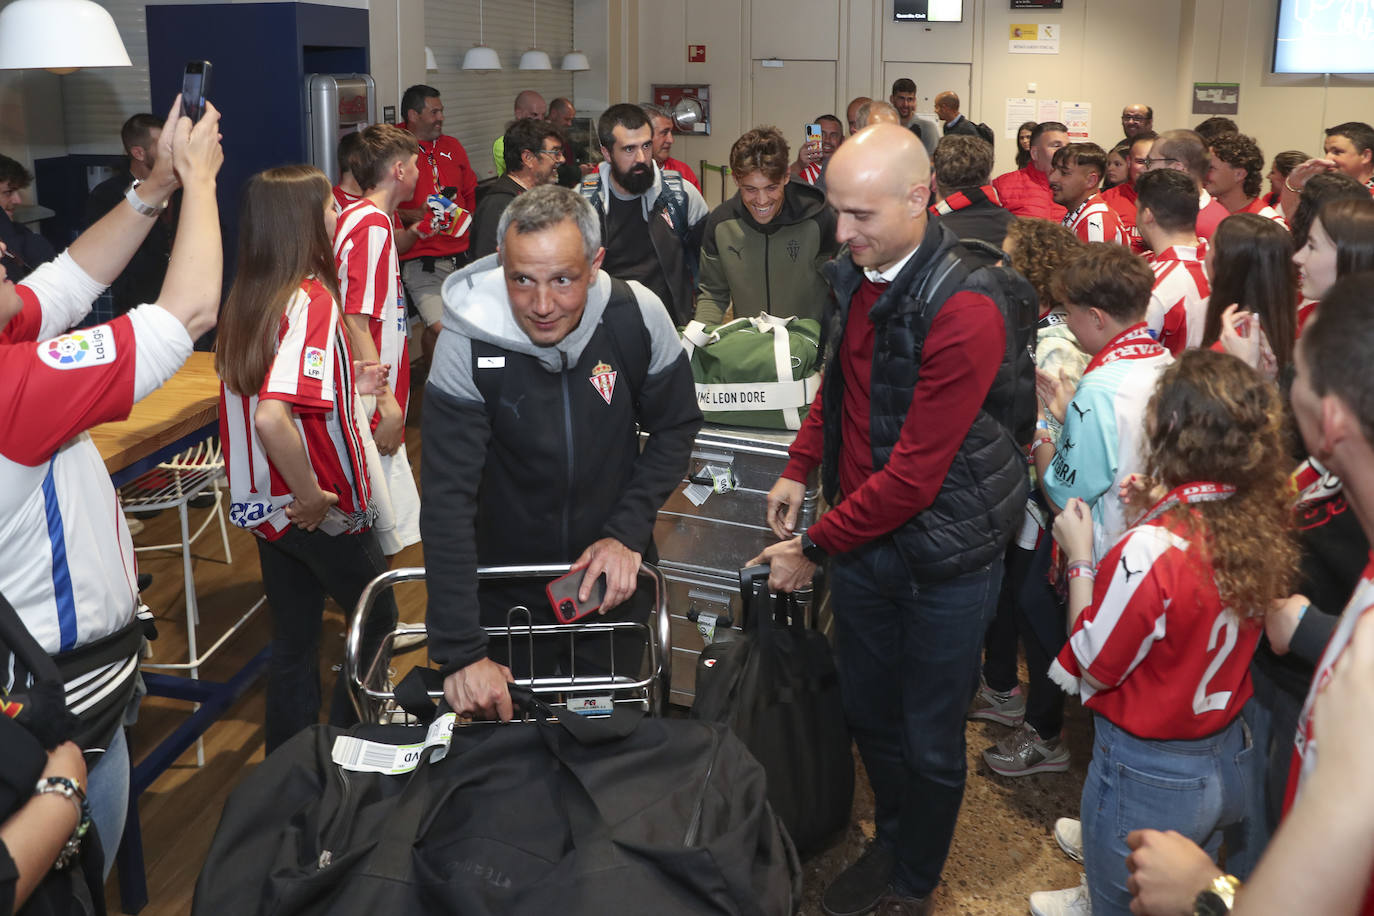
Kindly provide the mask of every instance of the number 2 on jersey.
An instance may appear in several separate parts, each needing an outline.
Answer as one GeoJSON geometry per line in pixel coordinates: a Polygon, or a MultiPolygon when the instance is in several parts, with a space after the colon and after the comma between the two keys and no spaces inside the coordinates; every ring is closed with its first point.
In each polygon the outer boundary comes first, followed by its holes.
{"type": "Polygon", "coordinates": [[[1224,710],[1233,693],[1229,690],[1212,693],[1206,693],[1206,686],[1216,674],[1235,647],[1238,637],[1238,625],[1233,613],[1228,610],[1220,614],[1215,620],[1209,636],[1207,651],[1217,650],[1196,688],[1192,705],[1194,714],[1199,716],[1207,712],[1224,710]],[[1220,648],[1217,648],[1219,635],[1223,632],[1220,648]]]}

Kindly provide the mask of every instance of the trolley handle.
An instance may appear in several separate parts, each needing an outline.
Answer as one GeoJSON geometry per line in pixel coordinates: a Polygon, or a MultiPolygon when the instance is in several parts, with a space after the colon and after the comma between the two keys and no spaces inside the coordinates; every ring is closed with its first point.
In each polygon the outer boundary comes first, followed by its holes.
{"type": "MultiPolygon", "coordinates": [[[[362,634],[380,596],[402,582],[423,581],[426,575],[425,567],[403,567],[386,571],[374,578],[365,588],[351,616],[347,635],[343,674],[355,700],[375,672],[362,670],[362,634]]],[[[650,624],[658,638],[649,640],[650,666],[657,684],[652,701],[656,708],[665,703],[671,686],[671,621],[667,608],[667,586],[662,572],[653,564],[642,562],[637,576],[652,582],[654,591],[653,618],[650,624]]],[[[477,580],[494,579],[554,578],[571,571],[571,564],[547,564],[539,565],[479,567],[476,572],[477,580]]]]}

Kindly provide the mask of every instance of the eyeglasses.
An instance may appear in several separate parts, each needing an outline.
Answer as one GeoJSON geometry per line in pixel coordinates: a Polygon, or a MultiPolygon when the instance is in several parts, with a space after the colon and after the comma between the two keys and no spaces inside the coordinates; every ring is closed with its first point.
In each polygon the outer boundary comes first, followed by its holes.
{"type": "Polygon", "coordinates": [[[543,149],[535,151],[538,154],[548,156],[556,160],[561,160],[565,158],[565,154],[563,148],[558,148],[554,149],[543,149]]]}
{"type": "Polygon", "coordinates": [[[1153,163],[1179,162],[1179,159],[1170,157],[1151,157],[1153,158],[1136,159],[1135,162],[1147,168],[1151,168],[1153,163]]]}
{"type": "Polygon", "coordinates": [[[1122,121],[1144,122],[1153,119],[1149,116],[1136,114],[1123,114],[1121,117],[1122,121]]]}

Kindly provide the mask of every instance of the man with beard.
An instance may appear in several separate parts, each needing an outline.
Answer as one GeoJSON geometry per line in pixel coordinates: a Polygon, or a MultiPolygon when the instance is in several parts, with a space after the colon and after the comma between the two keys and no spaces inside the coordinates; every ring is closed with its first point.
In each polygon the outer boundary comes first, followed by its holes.
{"type": "Polygon", "coordinates": [[[694,277],[708,207],[698,190],[673,171],[659,169],[653,158],[653,133],[650,121],[640,106],[622,103],[609,107],[598,120],[597,133],[604,160],[596,173],[585,178],[580,191],[599,215],[606,254],[601,268],[616,279],[639,281],[660,297],[679,326],[692,318],[694,277]]]}
{"type": "MultiPolygon", "coordinates": [[[[116,317],[143,303],[156,301],[161,289],[170,256],[179,198],[175,193],[169,206],[158,218],[125,269],[110,287],[113,302],[112,317],[116,317]]],[[[151,114],[144,113],[131,116],[121,128],[121,141],[128,160],[127,167],[92,189],[86,204],[86,223],[89,227],[121,203],[131,183],[147,181],[155,165],[163,121],[151,114]]]]}

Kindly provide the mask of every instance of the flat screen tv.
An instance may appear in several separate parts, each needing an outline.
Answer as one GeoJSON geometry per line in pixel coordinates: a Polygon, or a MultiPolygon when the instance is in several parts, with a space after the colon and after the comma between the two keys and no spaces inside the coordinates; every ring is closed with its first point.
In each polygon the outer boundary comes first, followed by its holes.
{"type": "Polygon", "coordinates": [[[1365,0],[1279,0],[1273,64],[1273,72],[1298,74],[1311,73],[1374,73],[1374,7],[1365,0]]]}
{"type": "Polygon", "coordinates": [[[894,0],[894,20],[900,22],[961,22],[963,17],[963,0],[894,0]]]}

